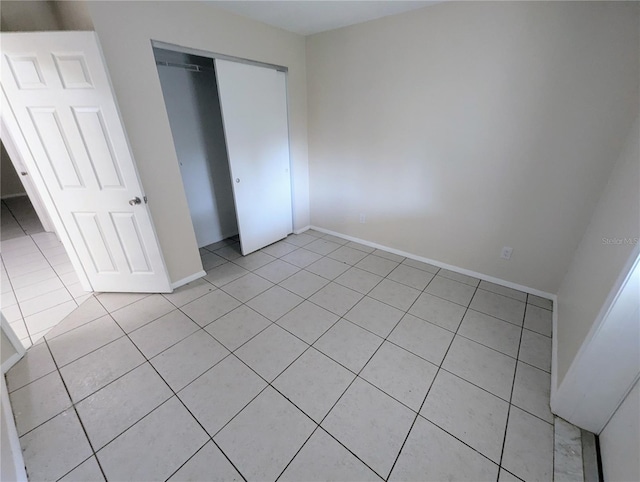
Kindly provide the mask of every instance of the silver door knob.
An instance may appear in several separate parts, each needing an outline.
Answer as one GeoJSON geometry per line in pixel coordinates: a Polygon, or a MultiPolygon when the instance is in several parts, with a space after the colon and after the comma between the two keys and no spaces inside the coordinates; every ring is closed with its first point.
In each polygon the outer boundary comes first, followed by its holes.
{"type": "Polygon", "coordinates": [[[27,176],[28,174],[28,172],[24,171],[23,170],[20,174],[23,176],[27,176]]]}
{"type": "Polygon", "coordinates": [[[238,178],[237,177],[235,181],[237,182],[235,183],[240,183],[240,179],[238,178]]]}
{"type": "Polygon", "coordinates": [[[141,204],[142,201],[141,200],[139,197],[132,198],[134,199],[129,200],[129,204],[132,206],[136,205],[141,204]]]}

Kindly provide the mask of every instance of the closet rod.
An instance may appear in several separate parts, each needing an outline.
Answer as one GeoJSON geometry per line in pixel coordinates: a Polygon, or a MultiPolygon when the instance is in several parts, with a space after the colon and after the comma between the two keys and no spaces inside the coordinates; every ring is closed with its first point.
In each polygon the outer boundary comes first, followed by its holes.
{"type": "Polygon", "coordinates": [[[211,68],[198,65],[194,64],[187,64],[175,63],[163,61],[156,61],[156,64],[162,66],[182,68],[189,71],[197,72],[201,72],[205,70],[211,69],[211,68]]]}

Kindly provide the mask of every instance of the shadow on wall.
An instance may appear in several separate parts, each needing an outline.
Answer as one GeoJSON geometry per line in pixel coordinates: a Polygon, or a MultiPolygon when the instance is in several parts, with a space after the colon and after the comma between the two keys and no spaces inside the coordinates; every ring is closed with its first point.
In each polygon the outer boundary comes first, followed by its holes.
{"type": "Polygon", "coordinates": [[[0,29],[7,32],[32,31],[76,30],[89,31],[94,30],[93,25],[85,1],[81,0],[67,1],[27,1],[3,0],[0,12],[0,29]]]}

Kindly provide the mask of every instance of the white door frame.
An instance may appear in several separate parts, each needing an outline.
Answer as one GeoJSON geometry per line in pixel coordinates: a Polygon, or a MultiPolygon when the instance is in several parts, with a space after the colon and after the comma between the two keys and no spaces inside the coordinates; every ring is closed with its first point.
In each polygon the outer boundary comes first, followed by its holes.
{"type": "Polygon", "coordinates": [[[599,434],[640,377],[640,277],[640,246],[636,244],[609,294],[588,334],[569,368],[562,382],[552,394],[550,403],[552,412],[583,429],[599,434]]]}
{"type": "Polygon", "coordinates": [[[19,125],[3,89],[2,88],[0,107],[2,113],[0,125],[0,134],[10,156],[13,155],[8,146],[22,154],[21,159],[28,171],[36,191],[46,210],[53,225],[53,229],[64,246],[76,273],[84,290],[93,291],[92,287],[78,255],[64,226],[49,192],[32,156],[29,146],[21,132],[19,125]]]}
{"type": "Polygon", "coordinates": [[[35,186],[30,177],[31,175],[25,164],[19,151],[14,144],[13,140],[10,135],[3,121],[0,130],[0,136],[8,154],[11,162],[15,169],[29,199],[43,227],[46,232],[55,232],[55,228],[43,202],[35,186]]]}

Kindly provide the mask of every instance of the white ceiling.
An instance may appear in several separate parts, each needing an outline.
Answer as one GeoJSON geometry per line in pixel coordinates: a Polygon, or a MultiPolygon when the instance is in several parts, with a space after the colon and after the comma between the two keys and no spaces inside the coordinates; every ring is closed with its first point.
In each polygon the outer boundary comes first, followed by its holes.
{"type": "Polygon", "coordinates": [[[308,35],[409,11],[425,7],[440,2],[419,0],[408,1],[402,0],[377,0],[355,1],[350,0],[340,1],[297,0],[291,1],[270,0],[248,1],[225,1],[211,0],[212,5],[243,16],[302,35],[308,35]]]}

